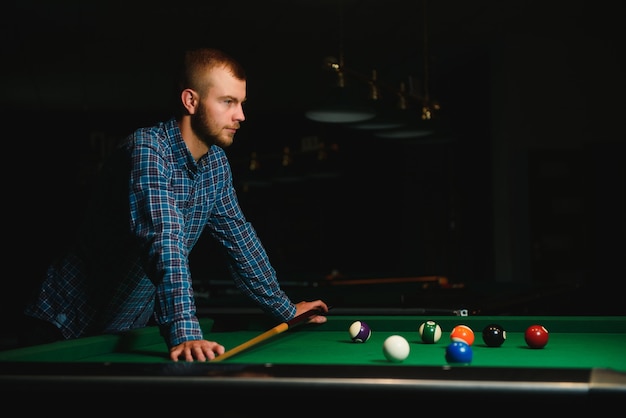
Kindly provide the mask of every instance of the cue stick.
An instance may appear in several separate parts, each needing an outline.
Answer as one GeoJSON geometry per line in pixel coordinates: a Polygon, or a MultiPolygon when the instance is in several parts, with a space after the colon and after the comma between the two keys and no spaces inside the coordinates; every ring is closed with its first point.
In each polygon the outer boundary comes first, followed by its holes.
{"type": "Polygon", "coordinates": [[[312,316],[322,314],[322,310],[315,308],[317,309],[312,309],[299,315],[288,321],[284,322],[257,336],[227,351],[211,360],[211,362],[215,362],[223,360],[262,342],[291,328],[309,318],[312,316]]]}
{"type": "Polygon", "coordinates": [[[445,285],[449,282],[446,276],[420,276],[418,277],[406,277],[384,278],[356,279],[340,279],[342,280],[330,279],[322,283],[331,285],[350,285],[373,284],[401,283],[420,282],[431,282],[445,285]]]}

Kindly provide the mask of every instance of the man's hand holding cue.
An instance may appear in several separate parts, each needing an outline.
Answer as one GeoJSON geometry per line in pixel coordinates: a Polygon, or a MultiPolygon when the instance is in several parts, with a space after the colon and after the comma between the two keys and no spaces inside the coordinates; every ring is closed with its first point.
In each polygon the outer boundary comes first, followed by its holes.
{"type": "Polygon", "coordinates": [[[296,316],[290,320],[282,323],[276,326],[260,335],[237,346],[217,356],[209,361],[216,362],[221,361],[262,342],[295,326],[304,322],[321,324],[327,321],[326,314],[330,308],[323,302],[319,300],[310,302],[301,302],[297,304],[296,316]]]}
{"type": "Polygon", "coordinates": [[[296,313],[295,318],[299,317],[303,313],[316,310],[321,313],[318,315],[311,316],[309,320],[310,323],[316,323],[320,324],[327,321],[325,314],[328,313],[329,307],[324,302],[320,300],[306,302],[304,301],[296,304],[296,313]]]}

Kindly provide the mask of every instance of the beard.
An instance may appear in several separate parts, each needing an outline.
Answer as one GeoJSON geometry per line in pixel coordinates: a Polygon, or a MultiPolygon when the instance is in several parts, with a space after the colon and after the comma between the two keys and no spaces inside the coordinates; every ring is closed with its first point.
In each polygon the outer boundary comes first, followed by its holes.
{"type": "Polygon", "coordinates": [[[198,105],[197,112],[191,116],[190,124],[195,135],[208,147],[210,147],[216,143],[217,132],[212,129],[214,125],[213,121],[208,118],[204,105],[200,102],[198,105]]]}

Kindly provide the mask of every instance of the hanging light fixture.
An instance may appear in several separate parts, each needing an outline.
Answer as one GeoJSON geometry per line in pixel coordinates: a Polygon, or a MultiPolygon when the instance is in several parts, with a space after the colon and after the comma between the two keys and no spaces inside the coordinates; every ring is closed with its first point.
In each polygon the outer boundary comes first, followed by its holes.
{"type": "Polygon", "coordinates": [[[340,39],[339,58],[327,57],[324,61],[324,68],[332,72],[336,78],[334,87],[323,103],[305,112],[306,118],[319,122],[344,124],[350,128],[368,131],[379,138],[417,138],[431,136],[436,132],[436,114],[439,109],[439,104],[431,100],[430,92],[427,13],[426,0],[422,3],[424,8],[423,39],[424,43],[423,56],[423,80],[422,91],[416,92],[413,81],[410,77],[408,91],[404,82],[400,83],[400,89],[394,89],[379,83],[377,71],[373,70],[370,78],[344,65],[342,9],[340,1],[340,39]],[[359,84],[369,85],[369,96],[355,90],[353,85],[347,87],[347,77],[359,84]],[[381,92],[396,100],[395,106],[390,106],[389,100],[381,100],[381,92]]]}
{"type": "Polygon", "coordinates": [[[339,58],[331,57],[325,57],[323,68],[332,72],[336,76],[335,84],[322,102],[304,113],[308,119],[318,122],[329,123],[350,123],[359,122],[373,118],[376,114],[371,103],[367,101],[365,95],[361,96],[354,90],[353,86],[348,87],[346,83],[346,74],[351,71],[345,67],[344,62],[343,17],[343,1],[339,1],[338,7],[339,27],[339,58]]]}
{"type": "Polygon", "coordinates": [[[391,106],[387,103],[383,103],[383,99],[381,96],[380,87],[378,83],[376,70],[373,70],[370,82],[370,98],[375,105],[376,116],[365,121],[349,125],[350,128],[369,131],[387,130],[399,128],[407,124],[409,116],[407,108],[407,98],[404,83],[401,83],[400,90],[395,93],[396,97],[396,106],[391,106]]]}
{"type": "Polygon", "coordinates": [[[309,119],[314,121],[328,123],[350,123],[359,122],[373,118],[376,114],[371,104],[366,102],[365,97],[361,98],[353,91],[346,87],[346,69],[343,62],[343,53],[341,50],[339,60],[333,57],[327,57],[324,62],[324,67],[332,71],[336,74],[336,84],[330,91],[324,102],[313,108],[305,112],[305,116],[309,119]]]}
{"type": "Polygon", "coordinates": [[[411,123],[407,126],[386,130],[377,131],[374,135],[381,138],[390,139],[417,139],[431,137],[439,131],[440,127],[437,115],[440,109],[439,103],[431,100],[430,93],[430,79],[428,25],[428,18],[427,1],[423,0],[423,73],[422,94],[420,95],[414,91],[412,79],[410,79],[410,87],[409,96],[417,98],[417,102],[421,105],[418,113],[411,123]]]}

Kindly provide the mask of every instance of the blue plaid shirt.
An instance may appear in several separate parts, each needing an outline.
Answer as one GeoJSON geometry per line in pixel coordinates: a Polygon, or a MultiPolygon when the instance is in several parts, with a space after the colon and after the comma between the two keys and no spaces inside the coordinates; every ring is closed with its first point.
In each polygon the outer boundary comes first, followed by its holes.
{"type": "Polygon", "coordinates": [[[255,231],[241,211],[232,182],[231,170],[224,150],[214,145],[197,163],[186,147],[175,118],[152,127],[137,129],[111,157],[103,167],[76,246],[70,253],[50,266],[36,299],[26,309],[26,314],[51,322],[59,327],[66,339],[101,333],[114,333],[146,326],[153,315],[168,346],[172,347],[186,341],[204,338],[197,319],[188,256],[204,230],[223,245],[234,282],[243,293],[258,303],[264,311],[280,321],[287,321],[295,315],[296,307],[280,288],[275,272],[255,231]]]}

